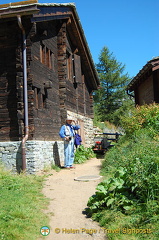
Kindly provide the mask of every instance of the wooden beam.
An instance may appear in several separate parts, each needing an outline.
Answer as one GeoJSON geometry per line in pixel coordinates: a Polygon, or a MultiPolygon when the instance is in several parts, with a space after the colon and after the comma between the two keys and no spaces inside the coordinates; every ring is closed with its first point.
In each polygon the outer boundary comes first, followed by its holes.
{"type": "Polygon", "coordinates": [[[0,5],[0,8],[5,8],[13,6],[18,6],[31,4],[36,3],[38,3],[38,0],[29,0],[25,1],[17,2],[5,4],[0,5]]]}

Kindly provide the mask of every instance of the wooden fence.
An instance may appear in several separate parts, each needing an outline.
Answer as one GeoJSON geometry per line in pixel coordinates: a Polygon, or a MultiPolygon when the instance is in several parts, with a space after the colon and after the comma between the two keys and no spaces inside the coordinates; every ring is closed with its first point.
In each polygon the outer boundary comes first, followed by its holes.
{"type": "Polygon", "coordinates": [[[116,141],[117,142],[119,138],[120,135],[123,135],[117,132],[115,133],[95,133],[95,135],[99,135],[97,136],[103,135],[104,138],[104,134],[105,135],[110,137],[107,137],[107,140],[114,141],[116,141]],[[114,137],[115,138],[112,137],[113,135],[114,137]]]}

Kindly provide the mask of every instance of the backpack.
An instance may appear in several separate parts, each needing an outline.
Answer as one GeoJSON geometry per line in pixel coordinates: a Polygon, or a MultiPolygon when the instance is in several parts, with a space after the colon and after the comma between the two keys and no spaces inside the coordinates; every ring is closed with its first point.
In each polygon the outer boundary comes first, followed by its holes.
{"type": "Polygon", "coordinates": [[[77,145],[81,145],[82,140],[80,135],[76,133],[75,136],[74,143],[77,147],[77,145]]]}

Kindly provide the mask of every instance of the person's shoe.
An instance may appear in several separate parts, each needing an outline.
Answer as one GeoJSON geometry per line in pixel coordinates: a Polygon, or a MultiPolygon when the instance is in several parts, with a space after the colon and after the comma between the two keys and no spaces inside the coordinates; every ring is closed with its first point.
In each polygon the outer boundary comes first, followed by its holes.
{"type": "Polygon", "coordinates": [[[70,167],[63,167],[66,169],[70,169],[70,167]]]}
{"type": "Polygon", "coordinates": [[[74,166],[70,166],[71,169],[75,169],[75,167],[74,166]]]}

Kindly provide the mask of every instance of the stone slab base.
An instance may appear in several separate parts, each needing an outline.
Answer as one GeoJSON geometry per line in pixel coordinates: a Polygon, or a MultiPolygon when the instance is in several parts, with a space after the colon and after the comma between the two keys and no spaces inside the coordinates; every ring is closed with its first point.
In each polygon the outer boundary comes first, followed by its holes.
{"type": "MultiPolygon", "coordinates": [[[[63,141],[27,141],[26,144],[26,172],[30,174],[33,174],[45,169],[46,168],[50,168],[52,164],[53,165],[59,165],[57,166],[63,165],[64,157],[63,141]]],[[[21,143],[22,142],[19,141],[15,142],[0,142],[0,161],[5,167],[5,168],[14,172],[20,172],[22,168],[22,162],[21,147],[21,143]]]]}

